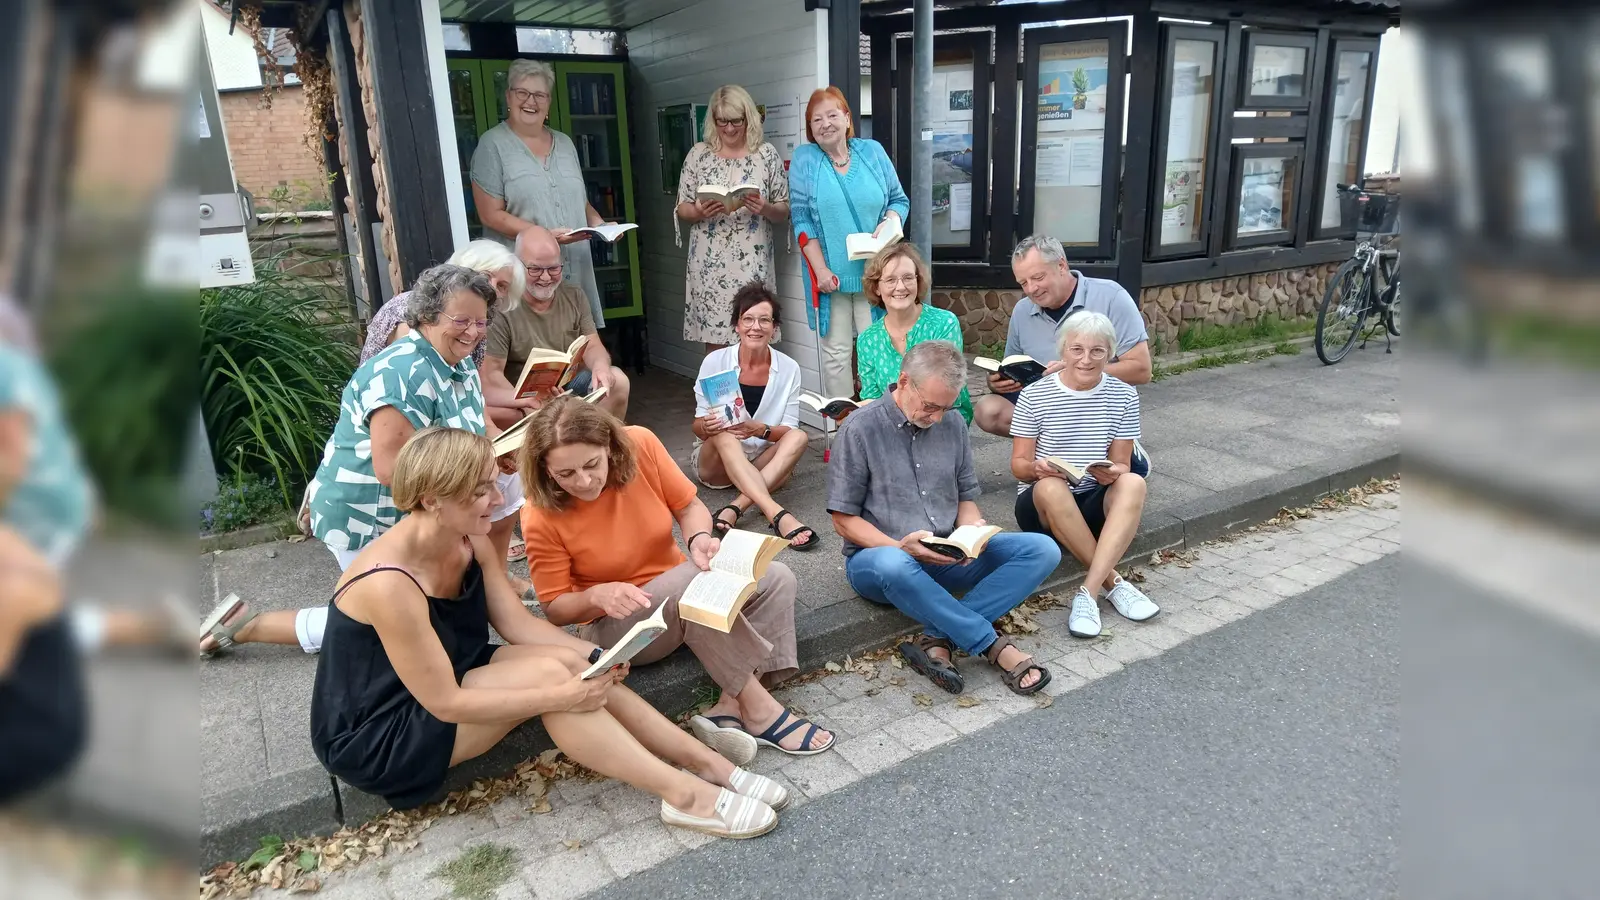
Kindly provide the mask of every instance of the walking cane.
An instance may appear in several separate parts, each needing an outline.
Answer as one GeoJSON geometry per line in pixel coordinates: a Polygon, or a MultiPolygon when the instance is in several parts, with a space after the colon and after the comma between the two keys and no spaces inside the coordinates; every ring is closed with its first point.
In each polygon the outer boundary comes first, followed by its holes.
{"type": "MultiPolygon", "coordinates": [[[[810,299],[815,318],[815,345],[817,360],[817,371],[819,384],[818,397],[826,397],[826,392],[823,371],[823,362],[821,325],[820,291],[814,269],[809,259],[803,252],[810,240],[807,233],[801,233],[798,237],[798,242],[811,286],[810,299]]],[[[829,417],[823,414],[824,432],[828,439],[828,446],[824,448],[823,460],[825,464],[829,461],[831,453],[831,438],[833,426],[829,417]]]]}

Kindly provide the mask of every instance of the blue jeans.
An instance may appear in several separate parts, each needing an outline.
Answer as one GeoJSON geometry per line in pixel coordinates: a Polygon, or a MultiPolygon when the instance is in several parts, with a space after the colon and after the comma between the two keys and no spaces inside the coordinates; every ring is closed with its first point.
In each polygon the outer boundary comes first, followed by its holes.
{"type": "Polygon", "coordinates": [[[979,558],[968,564],[924,564],[898,547],[863,548],[846,561],[846,575],[851,587],[868,600],[893,606],[923,625],[928,636],[948,639],[970,655],[978,655],[996,639],[993,623],[1033,594],[1060,562],[1061,550],[1053,539],[1045,535],[1010,532],[994,535],[979,558]],[[952,594],[963,591],[961,600],[952,594]]]}

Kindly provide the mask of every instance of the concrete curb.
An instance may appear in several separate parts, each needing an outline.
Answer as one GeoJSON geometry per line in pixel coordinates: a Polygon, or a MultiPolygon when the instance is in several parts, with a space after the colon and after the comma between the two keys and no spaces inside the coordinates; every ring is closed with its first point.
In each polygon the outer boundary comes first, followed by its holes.
{"type": "Polygon", "coordinates": [[[1421,447],[1412,447],[1407,468],[1423,477],[1471,493],[1482,501],[1528,515],[1545,523],[1591,536],[1600,536],[1600,498],[1548,483],[1543,484],[1523,479],[1505,479],[1503,469],[1474,465],[1470,462],[1433,454],[1421,447]],[[1487,483],[1495,486],[1491,493],[1483,489],[1487,483]]]}
{"type": "Polygon", "coordinates": [[[204,553],[239,549],[260,544],[282,540],[299,532],[292,520],[287,519],[271,522],[219,534],[204,535],[199,538],[199,552],[204,553]]]}
{"type": "MultiPolygon", "coordinates": [[[[1145,520],[1126,558],[1137,561],[1163,548],[1186,549],[1274,517],[1281,508],[1308,504],[1323,495],[1400,472],[1400,452],[1354,452],[1319,465],[1306,466],[1155,514],[1145,520]]],[[[367,821],[390,808],[383,800],[317,773],[298,773],[203,800],[200,855],[205,865],[249,855],[266,833],[284,836],[332,833],[341,824],[367,821]]],[[[820,668],[825,662],[887,645],[914,629],[914,623],[893,609],[855,597],[802,615],[798,652],[802,672],[820,668]]],[[[630,687],[671,717],[694,706],[697,693],[710,684],[697,662],[684,649],[661,662],[641,669],[630,677],[630,687]]],[[[536,722],[518,729],[489,753],[451,771],[444,789],[454,791],[476,779],[510,774],[517,764],[554,745],[536,722]]],[[[1084,569],[1070,558],[1043,587],[1052,589],[1077,582],[1084,569]]]]}

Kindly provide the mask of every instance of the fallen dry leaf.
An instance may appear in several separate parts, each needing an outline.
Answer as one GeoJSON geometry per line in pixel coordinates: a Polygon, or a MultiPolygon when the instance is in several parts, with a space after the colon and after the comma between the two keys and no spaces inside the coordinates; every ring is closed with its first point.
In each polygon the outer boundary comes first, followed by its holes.
{"type": "Polygon", "coordinates": [[[904,669],[904,662],[900,656],[896,655],[890,657],[889,660],[892,667],[896,669],[904,669]]]}
{"type": "Polygon", "coordinates": [[[1125,577],[1125,580],[1135,584],[1145,583],[1147,579],[1143,572],[1138,569],[1131,569],[1125,577]]]}
{"type": "Polygon", "coordinates": [[[574,850],[579,849],[582,845],[582,841],[575,839],[567,839],[563,840],[564,846],[569,850],[574,850]]]}
{"type": "Polygon", "coordinates": [[[923,693],[915,693],[912,697],[914,704],[920,707],[930,707],[933,703],[933,699],[930,695],[923,693]]]}
{"type": "Polygon", "coordinates": [[[960,708],[970,708],[980,705],[982,701],[970,695],[964,694],[956,697],[955,705],[960,708]]]}
{"type": "Polygon", "coordinates": [[[835,673],[842,672],[844,668],[839,664],[829,660],[824,667],[827,671],[835,673]]]}
{"type": "Polygon", "coordinates": [[[892,676],[887,679],[887,683],[892,686],[902,686],[907,682],[902,676],[892,676]]]}
{"type": "Polygon", "coordinates": [[[1054,699],[1052,695],[1041,693],[1034,696],[1036,707],[1040,709],[1046,709],[1051,707],[1054,703],[1054,699]]]}

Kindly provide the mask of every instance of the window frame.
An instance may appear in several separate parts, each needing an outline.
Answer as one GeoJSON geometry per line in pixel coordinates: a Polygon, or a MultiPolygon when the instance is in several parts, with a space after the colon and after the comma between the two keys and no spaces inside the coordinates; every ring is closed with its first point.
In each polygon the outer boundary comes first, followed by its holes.
{"type": "MultiPolygon", "coordinates": [[[[992,122],[993,31],[975,31],[934,35],[934,56],[944,52],[966,51],[972,54],[973,88],[973,160],[970,239],[967,245],[932,245],[933,261],[986,261],[990,218],[989,214],[992,122]]],[[[894,163],[899,172],[910,173],[911,169],[908,148],[921,142],[912,140],[910,133],[912,91],[905,89],[904,81],[912,77],[912,40],[906,37],[896,37],[893,45],[897,56],[895,109],[896,139],[892,142],[894,163]]]]}
{"type": "Polygon", "coordinates": [[[1156,98],[1157,117],[1151,175],[1151,212],[1146,239],[1146,260],[1159,261],[1190,256],[1205,256],[1208,249],[1208,237],[1212,225],[1219,157],[1227,146],[1219,143],[1223,125],[1227,31],[1226,26],[1200,26],[1163,22],[1160,66],[1156,98]],[[1172,71],[1178,40],[1208,41],[1214,43],[1213,84],[1211,106],[1202,183],[1206,186],[1205,196],[1197,212],[1200,219],[1199,239],[1170,245],[1160,242],[1161,216],[1155,212],[1157,187],[1164,183],[1168,152],[1171,111],[1172,71]]]}
{"type": "MultiPolygon", "coordinates": [[[[1312,205],[1309,229],[1310,240],[1355,238],[1356,224],[1343,222],[1333,229],[1321,226],[1326,200],[1322,190],[1329,157],[1333,123],[1333,104],[1337,90],[1337,78],[1340,55],[1346,52],[1366,52],[1370,58],[1363,104],[1363,126],[1356,157],[1363,169],[1369,144],[1379,55],[1379,41],[1364,37],[1332,35],[1329,42],[1322,93],[1320,100],[1321,118],[1315,129],[1315,152],[1309,155],[1317,163],[1313,185],[1315,201],[1312,205]]],[[[1358,175],[1358,181],[1364,178],[1364,171],[1358,175]]]]}
{"type": "Polygon", "coordinates": [[[1094,246],[1080,245],[1067,248],[1074,261],[1110,261],[1117,257],[1117,212],[1121,198],[1123,121],[1127,112],[1128,22],[1114,22],[1029,29],[1024,32],[1021,117],[1021,149],[1018,171],[1018,234],[1033,234],[1035,230],[1035,194],[1037,187],[1038,89],[1037,85],[1042,46],[1050,44],[1106,40],[1108,53],[1107,109],[1102,170],[1098,243],[1094,246]]]}
{"type": "Polygon", "coordinates": [[[1315,32],[1295,32],[1252,29],[1244,30],[1239,75],[1239,86],[1235,109],[1239,111],[1308,111],[1311,106],[1314,79],[1317,66],[1317,36],[1315,32]],[[1254,51],[1261,46],[1304,48],[1306,61],[1303,92],[1300,96],[1259,98],[1250,93],[1254,51]]]}
{"type": "Polygon", "coordinates": [[[1298,229],[1298,218],[1304,201],[1300,196],[1306,159],[1306,144],[1291,141],[1278,143],[1232,144],[1231,163],[1224,237],[1224,252],[1267,246],[1287,246],[1294,244],[1298,229]],[[1293,186],[1294,205],[1282,214],[1289,227],[1241,237],[1238,232],[1244,161],[1255,158],[1274,158],[1293,157],[1299,169],[1294,173],[1293,186]]]}

